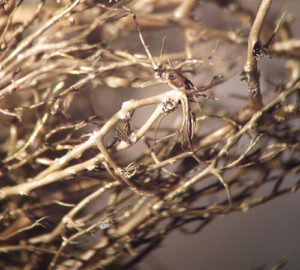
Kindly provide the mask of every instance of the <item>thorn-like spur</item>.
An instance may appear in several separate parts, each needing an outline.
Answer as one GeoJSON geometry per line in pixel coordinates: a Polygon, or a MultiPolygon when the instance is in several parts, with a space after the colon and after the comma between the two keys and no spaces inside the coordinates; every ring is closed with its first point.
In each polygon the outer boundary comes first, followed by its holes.
{"type": "Polygon", "coordinates": [[[133,19],[136,25],[138,31],[139,37],[143,46],[148,57],[151,62],[154,72],[156,69],[157,71],[159,66],[155,63],[155,62],[150,51],[149,50],[148,46],[146,44],[142,34],[141,31],[140,27],[137,21],[136,15],[131,11],[132,16],[133,14],[133,19]]]}

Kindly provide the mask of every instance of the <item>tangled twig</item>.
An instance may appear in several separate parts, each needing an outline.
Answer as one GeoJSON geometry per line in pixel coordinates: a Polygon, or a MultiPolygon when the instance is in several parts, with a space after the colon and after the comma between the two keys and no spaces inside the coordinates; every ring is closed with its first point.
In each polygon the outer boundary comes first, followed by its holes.
{"type": "Polygon", "coordinates": [[[18,269],[97,269],[115,265],[120,268],[132,266],[157,247],[169,233],[178,228],[187,233],[197,233],[217,216],[250,209],[286,194],[297,191],[299,187],[299,127],[293,123],[300,117],[299,101],[300,77],[299,41],[290,31],[291,22],[283,17],[276,23],[266,19],[272,0],[262,0],[257,13],[235,1],[210,1],[213,5],[235,20],[237,26],[233,31],[218,23],[208,24],[201,11],[207,4],[195,0],[176,1],[124,1],[76,1],[41,1],[35,6],[24,1],[10,1],[5,5],[0,2],[0,118],[1,132],[0,201],[1,205],[0,266],[18,269]],[[279,84],[275,77],[268,78],[264,66],[257,66],[266,54],[276,59],[284,55],[287,74],[279,84]],[[238,84],[236,93],[226,83],[237,78],[242,69],[248,93],[238,84]],[[166,31],[167,35],[165,53],[156,53],[166,31]],[[26,20],[14,14],[31,10],[26,20]],[[184,225],[196,222],[195,229],[190,231],[184,225]],[[270,187],[264,194],[257,192],[264,186],[270,187]],[[11,260],[7,254],[17,255],[18,260],[11,260]],[[295,181],[287,181],[292,175],[295,181]]]}

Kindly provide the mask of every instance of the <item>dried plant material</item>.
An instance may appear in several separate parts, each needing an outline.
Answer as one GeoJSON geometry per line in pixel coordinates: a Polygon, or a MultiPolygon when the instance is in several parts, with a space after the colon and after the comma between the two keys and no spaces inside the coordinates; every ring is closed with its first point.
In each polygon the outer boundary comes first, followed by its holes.
{"type": "MultiPolygon", "coordinates": [[[[229,32],[220,17],[209,25],[207,16],[202,16],[201,10],[207,8],[208,3],[194,0],[176,1],[121,1],[46,1],[34,3],[23,1],[0,1],[0,141],[1,145],[0,190],[1,213],[0,248],[0,269],[81,269],[130,268],[152,251],[173,231],[180,228],[187,233],[197,233],[217,216],[239,211],[246,211],[287,193],[297,192],[299,185],[299,92],[300,86],[299,39],[289,31],[292,24],[287,15],[266,20],[272,1],[262,0],[257,11],[243,7],[238,1],[210,1],[212,5],[234,22],[229,32]],[[286,72],[280,84],[268,76],[266,65],[258,66],[265,56],[271,56],[271,61],[283,56],[286,72]],[[238,78],[248,83],[232,87],[231,80],[238,78]],[[184,226],[193,222],[197,223],[196,229],[190,231],[184,226]],[[271,187],[262,194],[257,191],[266,186],[271,187]],[[14,14],[26,13],[23,18],[14,14]]],[[[279,262],[277,268],[284,264],[279,262]]]]}

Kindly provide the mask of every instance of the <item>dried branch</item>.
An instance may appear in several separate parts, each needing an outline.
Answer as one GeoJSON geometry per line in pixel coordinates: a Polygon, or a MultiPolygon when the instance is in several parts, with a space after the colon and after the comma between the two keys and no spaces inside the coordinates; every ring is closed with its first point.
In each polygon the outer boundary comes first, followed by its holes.
{"type": "Polygon", "coordinates": [[[262,52],[262,46],[260,38],[260,34],[267,14],[273,0],[263,0],[260,6],[250,32],[248,42],[248,46],[247,61],[244,70],[245,74],[246,72],[248,87],[249,103],[249,107],[252,108],[257,109],[261,108],[263,104],[260,86],[259,77],[259,72],[257,68],[257,60],[262,52]]]}
{"type": "Polygon", "coordinates": [[[273,29],[264,22],[273,1],[263,0],[257,12],[234,1],[210,1],[214,11],[208,11],[206,2],[190,0],[146,1],[83,1],[40,1],[35,5],[22,1],[9,1],[5,6],[0,0],[0,128],[1,179],[0,192],[0,259],[2,267],[18,269],[88,269],[132,267],[153,250],[173,231],[179,229],[187,234],[198,233],[218,216],[247,210],[260,206],[285,194],[297,192],[299,188],[299,155],[300,149],[298,121],[300,117],[299,98],[300,82],[299,39],[289,31],[292,21],[281,17],[273,29]],[[258,71],[258,59],[266,53],[270,54],[272,60],[284,56],[279,62],[282,79],[280,83],[262,67],[258,71]],[[231,82],[242,69],[248,84],[248,103],[238,83],[233,88],[231,82]],[[159,45],[167,34],[164,53],[159,45]],[[29,10],[26,20],[16,15],[29,10]],[[260,77],[269,76],[261,87],[260,77]],[[193,230],[185,227],[193,222],[193,230]],[[216,10],[226,18],[214,14],[216,10]],[[211,23],[209,17],[217,18],[211,23]]]}

